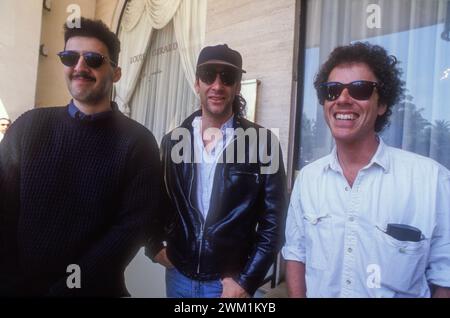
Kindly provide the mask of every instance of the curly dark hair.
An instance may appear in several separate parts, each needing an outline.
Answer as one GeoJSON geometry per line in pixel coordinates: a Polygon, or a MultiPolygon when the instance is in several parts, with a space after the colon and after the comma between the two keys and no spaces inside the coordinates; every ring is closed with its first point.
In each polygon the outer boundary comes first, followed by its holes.
{"type": "Polygon", "coordinates": [[[112,32],[105,23],[100,20],[93,20],[81,17],[81,21],[80,28],[75,27],[71,28],[65,22],[64,27],[64,34],[65,46],[70,38],[78,36],[95,38],[104,43],[108,50],[111,59],[117,66],[120,50],[120,41],[115,33],[112,32]]]}
{"type": "Polygon", "coordinates": [[[388,55],[386,50],[382,47],[378,45],[374,45],[367,42],[356,42],[346,46],[341,46],[334,49],[331,53],[328,59],[321,67],[314,80],[314,86],[321,105],[324,105],[324,100],[319,97],[319,88],[321,84],[327,82],[330,73],[335,67],[343,64],[358,63],[363,63],[367,65],[381,84],[377,89],[379,96],[379,104],[384,104],[387,108],[385,113],[376,119],[375,128],[375,132],[380,132],[389,122],[389,117],[392,113],[391,108],[403,98],[404,94],[404,82],[400,79],[402,72],[398,67],[396,57],[392,55],[388,55]]]}

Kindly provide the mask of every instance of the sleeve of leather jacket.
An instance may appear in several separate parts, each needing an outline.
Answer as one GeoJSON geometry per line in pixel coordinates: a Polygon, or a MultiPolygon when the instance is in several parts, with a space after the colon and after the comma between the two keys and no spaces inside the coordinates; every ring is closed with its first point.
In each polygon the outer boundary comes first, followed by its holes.
{"type": "Polygon", "coordinates": [[[167,223],[170,218],[168,211],[172,211],[170,200],[167,193],[165,179],[166,157],[165,152],[170,151],[168,147],[170,146],[170,135],[165,135],[161,143],[160,153],[161,157],[161,165],[160,169],[161,173],[161,191],[160,206],[154,213],[149,225],[148,239],[145,246],[145,254],[154,262],[154,258],[160,250],[164,248],[164,242],[166,239],[166,233],[167,223]]]}
{"type": "MultiPolygon", "coordinates": [[[[272,158],[269,164],[276,168],[274,173],[262,174],[263,186],[263,192],[260,198],[261,202],[256,237],[256,243],[252,253],[246,266],[239,276],[234,279],[252,296],[256,290],[262,283],[270,267],[273,263],[277,254],[283,245],[284,239],[284,230],[287,202],[286,178],[281,149],[277,139],[277,143],[278,153],[275,151],[271,153],[272,158]]],[[[276,138],[272,133],[270,138],[276,138]]]]}

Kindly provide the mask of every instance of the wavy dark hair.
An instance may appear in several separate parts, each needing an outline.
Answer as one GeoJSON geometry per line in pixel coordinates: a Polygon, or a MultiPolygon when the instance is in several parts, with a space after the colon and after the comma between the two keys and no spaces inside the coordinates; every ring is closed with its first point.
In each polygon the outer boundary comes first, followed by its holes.
{"type": "Polygon", "coordinates": [[[389,124],[389,118],[392,113],[392,107],[400,101],[404,96],[404,83],[401,79],[402,72],[398,67],[398,62],[395,56],[389,55],[383,47],[365,42],[356,42],[346,46],[341,46],[334,49],[329,56],[328,60],[322,65],[314,80],[314,85],[320,104],[324,105],[324,101],[319,98],[319,88],[321,84],[327,82],[330,73],[335,67],[343,64],[362,63],[366,64],[371,70],[381,85],[377,89],[379,96],[379,104],[387,105],[386,112],[382,115],[377,117],[375,125],[375,131],[379,132],[389,124]]]}
{"type": "Polygon", "coordinates": [[[117,66],[121,46],[120,41],[115,33],[110,30],[107,25],[100,20],[93,20],[82,17],[81,18],[80,28],[74,27],[72,28],[68,27],[67,23],[64,24],[64,40],[66,45],[68,40],[72,37],[80,36],[85,37],[90,37],[95,38],[104,43],[108,50],[111,59],[117,66]]]}
{"type": "Polygon", "coordinates": [[[239,94],[240,95],[236,95],[233,101],[232,106],[233,112],[236,116],[240,117],[244,117],[246,113],[246,107],[247,103],[245,99],[239,94]]]}

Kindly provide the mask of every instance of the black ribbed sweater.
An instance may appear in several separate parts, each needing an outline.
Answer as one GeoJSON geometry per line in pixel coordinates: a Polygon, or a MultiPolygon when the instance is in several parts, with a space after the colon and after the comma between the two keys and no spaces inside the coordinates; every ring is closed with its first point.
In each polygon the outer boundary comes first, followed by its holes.
{"type": "Polygon", "coordinates": [[[81,121],[70,117],[66,106],[28,111],[11,126],[0,145],[0,295],[44,295],[123,296],[126,292],[123,276],[125,268],[147,237],[146,229],[154,210],[158,205],[160,184],[158,147],[154,137],[146,128],[117,111],[111,112],[109,116],[93,121],[81,121]],[[69,264],[78,264],[81,269],[81,289],[67,289],[66,280],[69,275],[66,271],[69,264]]]}

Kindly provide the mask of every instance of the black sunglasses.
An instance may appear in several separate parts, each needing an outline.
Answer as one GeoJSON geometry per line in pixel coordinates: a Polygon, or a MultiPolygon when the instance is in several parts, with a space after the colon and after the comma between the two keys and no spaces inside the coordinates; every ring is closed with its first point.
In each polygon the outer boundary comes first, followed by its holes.
{"type": "Polygon", "coordinates": [[[239,77],[239,72],[231,68],[225,68],[221,70],[217,70],[213,67],[203,67],[198,69],[197,74],[200,80],[208,85],[210,85],[214,83],[216,79],[218,73],[222,83],[227,86],[233,85],[238,81],[239,77]]]}
{"type": "Polygon", "coordinates": [[[70,67],[74,67],[78,62],[81,55],[82,55],[87,65],[91,68],[99,68],[104,62],[108,60],[112,66],[117,66],[117,63],[114,62],[107,57],[95,52],[88,52],[80,53],[76,51],[72,51],[68,50],[69,51],[62,51],[57,54],[60,58],[61,62],[66,66],[70,67]]]}
{"type": "Polygon", "coordinates": [[[375,87],[381,87],[381,84],[376,82],[362,80],[358,80],[347,84],[339,83],[341,82],[330,82],[322,83],[319,87],[319,91],[318,93],[321,104],[326,100],[331,101],[338,99],[344,89],[347,88],[349,95],[353,98],[359,100],[368,100],[372,95],[375,87]]]}

